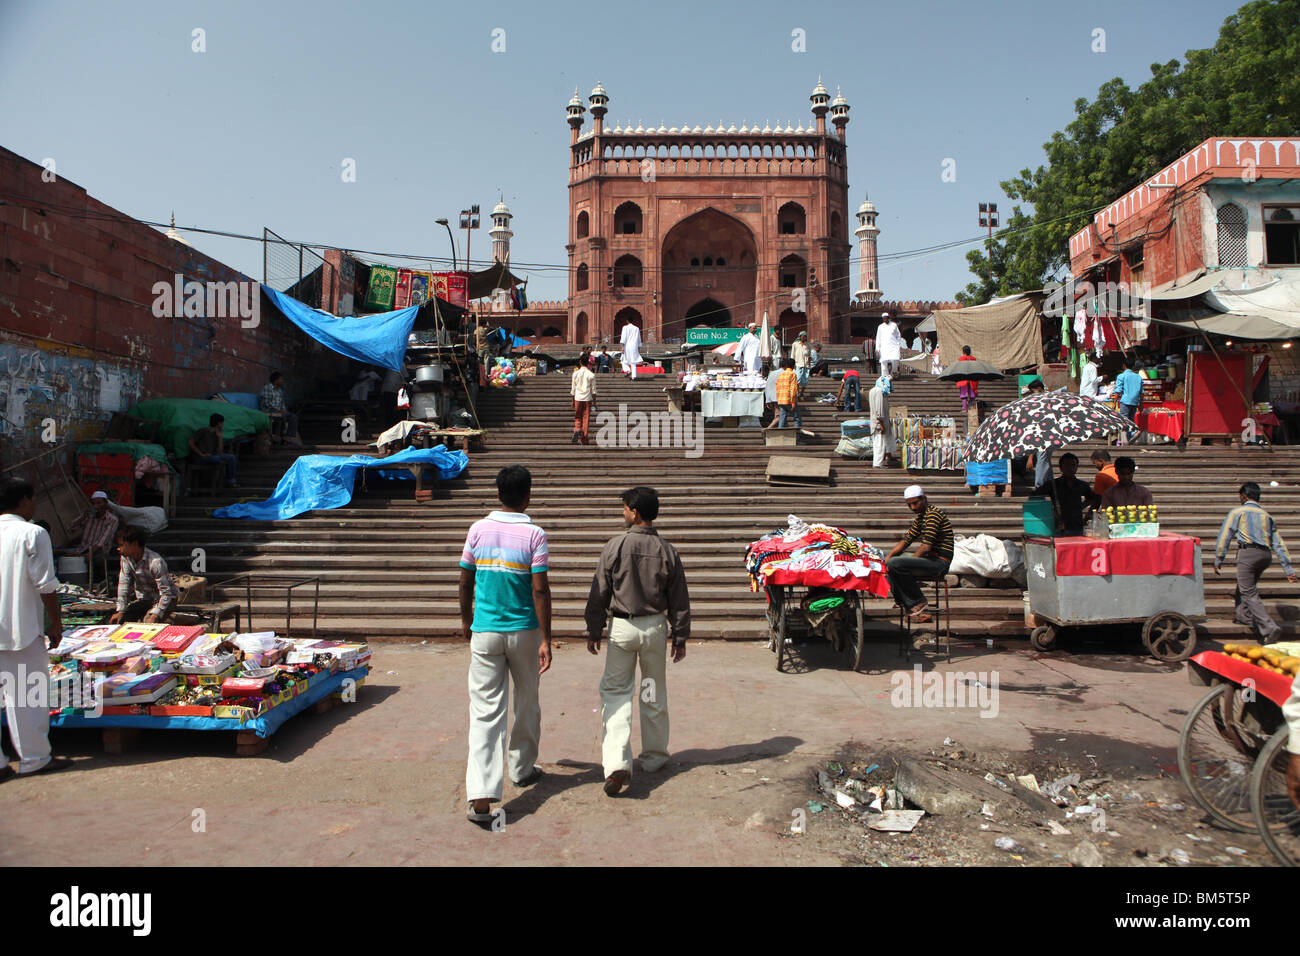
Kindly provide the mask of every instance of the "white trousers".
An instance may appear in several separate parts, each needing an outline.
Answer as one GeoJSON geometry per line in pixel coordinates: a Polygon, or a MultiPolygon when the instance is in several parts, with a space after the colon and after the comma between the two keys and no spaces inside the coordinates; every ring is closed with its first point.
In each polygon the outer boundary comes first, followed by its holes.
{"type": "Polygon", "coordinates": [[[896,453],[897,449],[897,442],[893,436],[892,431],[887,435],[878,429],[873,435],[873,467],[883,467],[886,455],[896,453]]]}
{"type": "Polygon", "coordinates": [[[622,357],[622,366],[625,373],[629,372],[632,379],[637,378],[637,370],[641,360],[639,352],[625,351],[622,357]]]}
{"type": "Polygon", "coordinates": [[[632,771],[631,728],[633,695],[639,702],[642,750],[640,756],[644,771],[655,772],[668,760],[669,721],[666,683],[667,621],[663,613],[623,619],[611,617],[605,669],[600,685],[602,712],[602,761],[605,778],[619,770],[632,771]],[[639,661],[641,680],[638,685],[636,674],[639,661]]]}
{"type": "MultiPolygon", "coordinates": [[[[12,742],[19,758],[18,773],[25,774],[39,770],[50,761],[51,749],[48,738],[49,722],[48,701],[43,694],[34,707],[28,704],[27,675],[38,672],[48,673],[49,659],[44,640],[38,636],[25,647],[15,651],[0,651],[0,691],[12,742]]],[[[8,756],[0,753],[7,762],[8,756]]]]}
{"type": "Polygon", "coordinates": [[[509,734],[509,764],[512,780],[519,781],[531,772],[537,758],[540,734],[539,667],[540,629],[511,632],[471,632],[471,658],[468,677],[470,720],[466,785],[469,801],[484,799],[500,801],[503,789],[503,752],[505,748],[509,680],[514,684],[514,721],[509,734]]]}

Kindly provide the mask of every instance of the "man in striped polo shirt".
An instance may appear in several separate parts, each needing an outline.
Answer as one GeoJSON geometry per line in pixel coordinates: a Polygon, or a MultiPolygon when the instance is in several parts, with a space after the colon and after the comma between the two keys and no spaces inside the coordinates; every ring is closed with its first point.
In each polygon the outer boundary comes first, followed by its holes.
{"type": "Polygon", "coordinates": [[[1216,545],[1214,571],[1217,576],[1230,546],[1234,541],[1238,544],[1237,565],[1237,590],[1235,596],[1235,621],[1251,628],[1257,638],[1266,643],[1278,640],[1281,629],[1268,614],[1258,593],[1258,581],[1276,554],[1289,582],[1295,584],[1296,578],[1287,549],[1277,529],[1275,521],[1260,505],[1261,488],[1256,482],[1247,482],[1239,487],[1240,506],[1231,510],[1224,520],[1216,545]]]}
{"type": "Polygon", "coordinates": [[[953,530],[945,512],[929,504],[922,487],[913,484],[905,490],[904,495],[908,507],[916,516],[908,531],[886,557],[887,575],[896,601],[915,622],[924,623],[930,619],[923,591],[915,576],[919,574],[927,579],[946,576],[953,554],[953,530]],[[920,542],[913,556],[903,556],[903,552],[914,542],[920,542]]]}
{"type": "Polygon", "coordinates": [[[503,468],[497,475],[498,496],[503,507],[471,525],[460,562],[459,600],[463,635],[471,644],[471,657],[468,679],[470,703],[469,755],[466,778],[470,820],[481,825],[493,823],[489,804],[502,800],[503,768],[509,678],[514,682],[514,722],[509,735],[509,770],[516,786],[528,786],[543,775],[536,765],[540,734],[539,677],[551,666],[551,600],[548,579],[548,550],[545,532],[524,513],[530,501],[531,475],[525,467],[516,465],[503,468]]]}

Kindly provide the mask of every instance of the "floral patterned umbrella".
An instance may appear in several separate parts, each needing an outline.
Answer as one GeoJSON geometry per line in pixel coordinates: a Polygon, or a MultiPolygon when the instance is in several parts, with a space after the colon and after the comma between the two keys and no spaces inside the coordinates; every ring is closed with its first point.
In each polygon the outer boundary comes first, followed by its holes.
{"type": "Polygon", "coordinates": [[[1103,403],[1063,391],[1029,394],[996,410],[968,439],[965,452],[969,461],[986,462],[1014,458],[1120,432],[1131,435],[1139,431],[1135,425],[1103,403]]]}

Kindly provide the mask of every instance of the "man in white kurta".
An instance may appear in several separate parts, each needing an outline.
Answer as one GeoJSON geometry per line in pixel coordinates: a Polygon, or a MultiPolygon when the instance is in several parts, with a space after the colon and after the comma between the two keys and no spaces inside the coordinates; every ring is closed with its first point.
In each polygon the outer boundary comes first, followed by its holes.
{"type": "Polygon", "coordinates": [[[892,376],[897,371],[897,365],[901,358],[902,337],[898,327],[888,313],[884,313],[876,334],[876,351],[882,374],[892,376]]]}
{"type": "Polygon", "coordinates": [[[641,333],[639,328],[629,320],[622,329],[620,340],[623,347],[622,364],[624,373],[630,373],[632,379],[637,378],[637,369],[642,361],[640,352],[641,344],[641,333]]]}
{"type": "Polygon", "coordinates": [[[734,360],[741,365],[744,372],[751,374],[759,374],[761,361],[760,354],[760,340],[757,334],[757,324],[751,322],[746,333],[740,340],[734,355],[734,360]]]}
{"type": "MultiPolygon", "coordinates": [[[[51,542],[47,531],[30,521],[36,509],[32,485],[17,478],[0,478],[0,705],[6,713],[10,739],[19,759],[19,775],[59,770],[71,764],[67,758],[52,759],[48,737],[50,701],[32,693],[31,688],[48,674],[49,660],[44,634],[55,644],[63,637],[51,542]]],[[[0,751],[0,780],[13,776],[7,757],[0,751]]]]}
{"type": "Polygon", "coordinates": [[[869,410],[873,439],[873,467],[880,468],[885,467],[889,456],[897,452],[897,442],[892,430],[890,415],[889,395],[892,390],[892,382],[889,376],[881,374],[868,394],[869,410]]]}

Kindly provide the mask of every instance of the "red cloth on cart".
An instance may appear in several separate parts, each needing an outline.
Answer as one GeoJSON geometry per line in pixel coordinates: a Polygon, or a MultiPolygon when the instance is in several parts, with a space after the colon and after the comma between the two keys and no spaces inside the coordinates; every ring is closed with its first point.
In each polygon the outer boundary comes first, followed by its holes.
{"type": "Polygon", "coordinates": [[[797,572],[777,570],[764,578],[765,585],[784,586],[813,586],[844,590],[866,591],[880,597],[889,597],[890,591],[887,577],[881,573],[873,573],[864,578],[851,575],[835,577],[825,571],[816,570],[797,572]]]}
{"type": "Polygon", "coordinates": [[[1280,706],[1285,704],[1290,695],[1292,684],[1292,678],[1286,675],[1274,673],[1247,661],[1239,660],[1221,652],[1207,651],[1193,656],[1190,661],[1238,685],[1244,685],[1246,680],[1250,680],[1257,692],[1280,706]]]}
{"type": "Polygon", "coordinates": [[[1155,538],[1096,539],[1084,537],[1054,538],[1057,576],[1156,575],[1161,574],[1195,575],[1194,558],[1200,539],[1163,532],[1155,538]]]}
{"type": "Polygon", "coordinates": [[[1137,412],[1135,423],[1138,427],[1153,434],[1166,436],[1175,441],[1179,441],[1184,434],[1186,414],[1184,402],[1162,402],[1158,407],[1137,412]],[[1168,411],[1162,411],[1157,409],[1168,409],[1168,411]]]}

